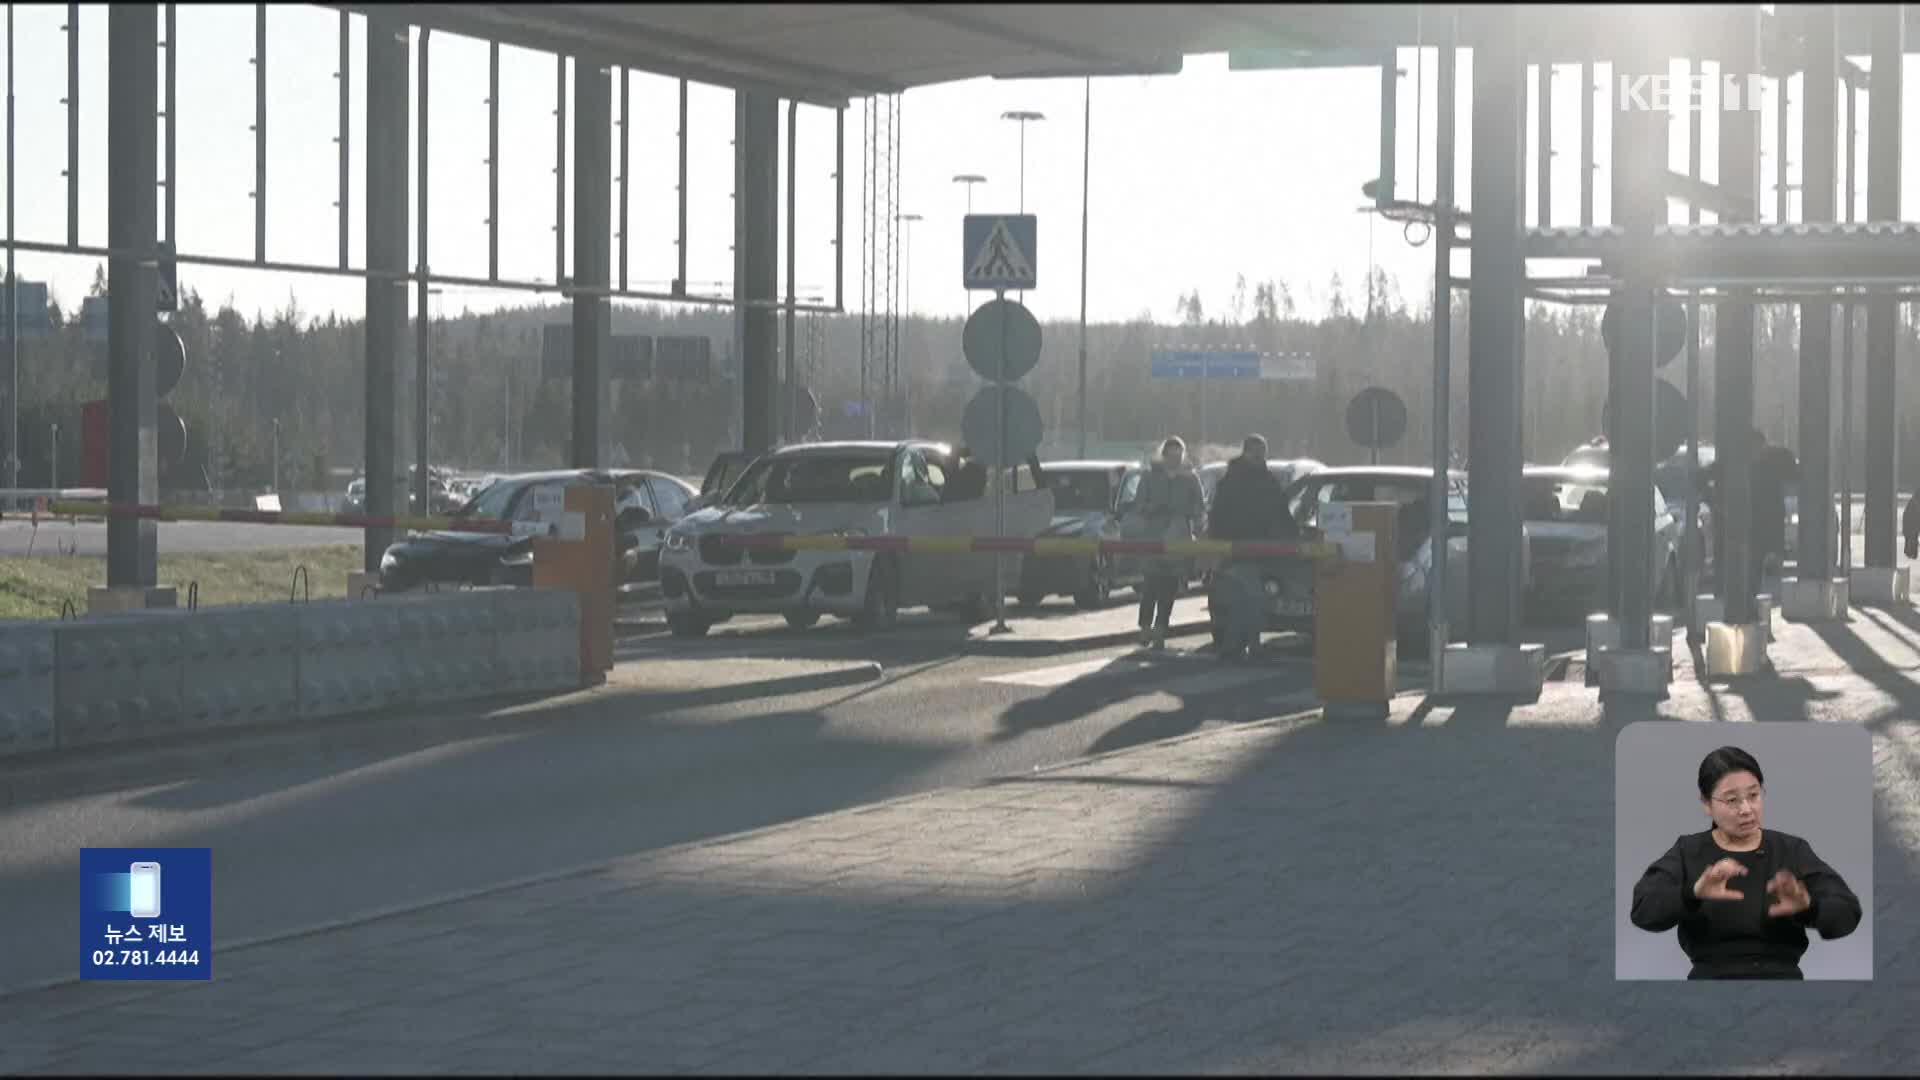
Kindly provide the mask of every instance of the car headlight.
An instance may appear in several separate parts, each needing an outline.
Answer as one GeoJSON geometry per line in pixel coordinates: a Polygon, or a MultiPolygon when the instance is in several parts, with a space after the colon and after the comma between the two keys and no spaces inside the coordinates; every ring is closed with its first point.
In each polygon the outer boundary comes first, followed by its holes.
{"type": "Polygon", "coordinates": [[[533,552],[529,549],[508,554],[501,559],[501,565],[510,567],[514,567],[531,565],[534,560],[533,552]]]}
{"type": "Polygon", "coordinates": [[[398,567],[400,560],[391,550],[383,554],[380,565],[380,569],[382,573],[388,573],[393,571],[398,567]]]}
{"type": "Polygon", "coordinates": [[[670,531],[666,538],[666,550],[674,552],[681,552],[691,549],[693,545],[693,538],[688,533],[677,531],[670,531]]]}

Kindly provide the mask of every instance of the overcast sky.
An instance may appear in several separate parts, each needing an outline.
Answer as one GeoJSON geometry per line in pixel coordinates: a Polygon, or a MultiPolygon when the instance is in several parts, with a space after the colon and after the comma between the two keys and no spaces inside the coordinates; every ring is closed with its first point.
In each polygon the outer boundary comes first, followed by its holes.
{"type": "MultiPolygon", "coordinates": [[[[1378,173],[1377,71],[1228,72],[1224,56],[1190,56],[1180,75],[1093,81],[1088,311],[1096,322],[1149,312],[1169,320],[1179,294],[1198,288],[1210,313],[1226,310],[1236,278],[1285,280],[1305,315],[1320,311],[1336,271],[1359,303],[1369,262],[1382,266],[1417,305],[1431,286],[1432,248],[1409,245],[1400,226],[1359,213],[1361,184],[1378,173]]],[[[1020,128],[999,115],[1017,107],[1047,114],[1026,133],[1024,208],[1039,216],[1039,287],[1025,298],[1045,318],[1079,313],[1083,82],[979,80],[914,90],[902,97],[900,210],[921,214],[903,254],[911,310],[953,316],[962,310],[960,238],[966,191],[951,176],[979,172],[975,210],[1010,213],[1020,205],[1020,128]]],[[[240,257],[253,255],[253,5],[178,6],[178,242],[182,251],[240,257]]],[[[312,6],[268,6],[268,257],[332,265],[336,258],[337,13],[312,6]]],[[[431,37],[430,265],[439,273],[486,275],[487,46],[480,41],[439,33],[431,37]]],[[[547,54],[502,49],[501,275],[553,280],[555,60],[547,54]]],[[[15,7],[17,230],[23,240],[63,241],[66,221],[65,4],[15,7]]],[[[636,72],[631,76],[630,285],[663,290],[675,273],[677,82],[636,72]]],[[[696,292],[730,292],[733,110],[730,91],[695,84],[690,100],[689,277],[696,292]]],[[[799,111],[799,292],[830,298],[833,285],[833,112],[806,106],[799,111]]],[[[81,242],[103,246],[106,232],[106,6],[81,6],[81,242]]],[[[360,315],[365,291],[359,280],[182,266],[181,282],[216,303],[230,295],[245,313],[282,307],[292,290],[306,311],[360,315]]],[[[1401,51],[1399,196],[1433,196],[1434,52],[1401,51]]],[[[354,17],[351,53],[351,252],[357,266],[364,254],[364,20],[354,17]]],[[[1571,92],[1555,92],[1554,223],[1577,224],[1579,103],[1571,92]]],[[[855,308],[861,295],[862,108],[847,110],[846,301],[855,308]]],[[[97,259],[20,254],[22,277],[48,281],[68,308],[84,293],[97,259]]],[[[1908,58],[1904,217],[1919,200],[1920,72],[1908,58]]],[[[441,312],[524,302],[526,294],[447,288],[441,312]]],[[[1606,220],[1607,108],[1602,103],[1596,214],[1606,220]]],[[[1686,126],[1675,123],[1672,165],[1685,168],[1686,126]]],[[[1472,130],[1464,98],[1458,125],[1463,144],[1472,130]]],[[[1578,68],[1559,69],[1555,85],[1571,88],[1578,68]]],[[[1462,54],[1461,87],[1470,85],[1471,56],[1462,54]]],[[[1461,167],[1457,194],[1468,202],[1468,171],[1461,167]]],[[[1773,125],[1765,125],[1763,152],[1773,153],[1773,125]]],[[[1798,137],[1788,154],[1797,181],[1798,137]]]]}

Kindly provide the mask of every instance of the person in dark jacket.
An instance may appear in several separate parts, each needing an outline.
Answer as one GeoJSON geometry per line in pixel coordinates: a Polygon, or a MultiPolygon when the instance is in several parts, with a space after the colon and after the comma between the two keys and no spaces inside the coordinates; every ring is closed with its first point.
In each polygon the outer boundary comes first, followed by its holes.
{"type": "Polygon", "coordinates": [[[1216,487],[1208,514],[1210,539],[1228,541],[1257,541],[1274,539],[1279,532],[1281,519],[1292,520],[1284,512],[1281,484],[1267,466],[1268,444],[1262,435],[1247,435],[1240,455],[1231,460],[1216,487]]]}
{"type": "MultiPolygon", "coordinates": [[[[1268,443],[1257,433],[1244,439],[1242,453],[1230,462],[1215,490],[1208,516],[1210,540],[1256,542],[1290,538],[1296,530],[1284,506],[1282,485],[1267,467],[1268,443]]],[[[1219,658],[1225,661],[1238,661],[1257,645],[1265,624],[1263,581],[1260,560],[1230,559],[1218,568],[1208,602],[1219,658]]]]}
{"type": "Polygon", "coordinates": [[[1861,903],[1838,873],[1819,859],[1805,839],[1762,827],[1763,775],[1757,760],[1742,749],[1728,746],[1709,753],[1699,766],[1698,785],[1703,809],[1713,823],[1708,831],[1680,836],[1669,851],[1647,869],[1632,893],[1631,921],[1642,930],[1659,933],[1678,928],[1678,942],[1693,964],[1688,979],[1803,979],[1798,963],[1808,947],[1808,928],[1828,941],[1851,935],[1862,919],[1861,903]]]}
{"type": "MultiPolygon", "coordinates": [[[[1751,550],[1749,587],[1756,596],[1761,590],[1768,558],[1785,556],[1786,516],[1785,502],[1787,489],[1798,476],[1799,466],[1794,454],[1786,448],[1769,445],[1763,432],[1756,429],[1752,435],[1753,445],[1750,467],[1749,522],[1751,550]]],[[[1717,459],[1706,471],[1708,478],[1708,501],[1716,531],[1716,548],[1723,552],[1724,531],[1720,523],[1726,520],[1719,499],[1724,459],[1717,459]]]]}
{"type": "Polygon", "coordinates": [[[1902,516],[1902,531],[1904,539],[1904,549],[1907,559],[1920,559],[1920,510],[1915,505],[1920,502],[1920,491],[1910,497],[1902,516]]]}

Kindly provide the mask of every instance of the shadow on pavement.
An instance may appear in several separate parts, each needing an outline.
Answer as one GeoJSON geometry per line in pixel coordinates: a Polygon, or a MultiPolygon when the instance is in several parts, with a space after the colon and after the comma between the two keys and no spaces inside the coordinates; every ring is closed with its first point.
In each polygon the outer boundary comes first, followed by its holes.
{"type": "MultiPolygon", "coordinates": [[[[587,1052],[564,1032],[592,1031],[606,1068],[725,1072],[1444,1072],[1593,1073],[1769,1070],[1901,1073],[1920,1051],[1911,1016],[1920,933],[1898,904],[1919,893],[1914,770],[1882,765],[1875,806],[1876,983],[1723,987],[1614,981],[1614,736],[1588,691],[1550,694],[1543,724],[1503,706],[1432,706],[1412,721],[1257,726],[1038,775],[796,825],[792,832],[649,856],[606,872],[392,921],[381,933],[351,931],[235,957],[221,984],[165,992],[243,998],[284,979],[284,963],[307,961],[359,1009],[319,1042],[293,1041],[200,1067],[266,1069],[382,1031],[388,1017],[491,1027],[518,1049],[414,1045],[414,1058],[459,1070],[550,1068],[587,1052]],[[474,956],[476,939],[503,956],[549,960],[528,970],[474,956]],[[1728,1013],[1764,1019],[1727,1038],[1728,1013]]],[[[790,714],[741,741],[739,763],[772,772],[826,766],[849,747],[824,745],[804,714],[790,714]],[[749,746],[786,726],[791,746],[749,746]]],[[[1743,687],[1757,716],[1794,721],[1815,698],[1803,681],[1779,695],[1743,687]]],[[[681,778],[673,818],[691,821],[704,810],[684,803],[701,781],[670,759],[658,771],[681,778]]],[[[503,755],[503,771],[541,760],[522,748],[503,755]]],[[[107,1031],[115,1014],[87,1018],[107,1031]]]]}

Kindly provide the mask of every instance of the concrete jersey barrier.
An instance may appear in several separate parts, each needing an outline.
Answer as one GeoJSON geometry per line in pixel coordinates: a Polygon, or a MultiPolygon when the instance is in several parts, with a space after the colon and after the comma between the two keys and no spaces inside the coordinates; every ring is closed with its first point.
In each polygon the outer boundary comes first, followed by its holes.
{"type": "Polygon", "coordinates": [[[386,708],[435,704],[497,695],[572,690],[580,684],[578,596],[561,590],[499,588],[306,603],[141,611],[71,621],[0,623],[0,756],[73,749],[251,726],[285,724],[386,708]]]}

